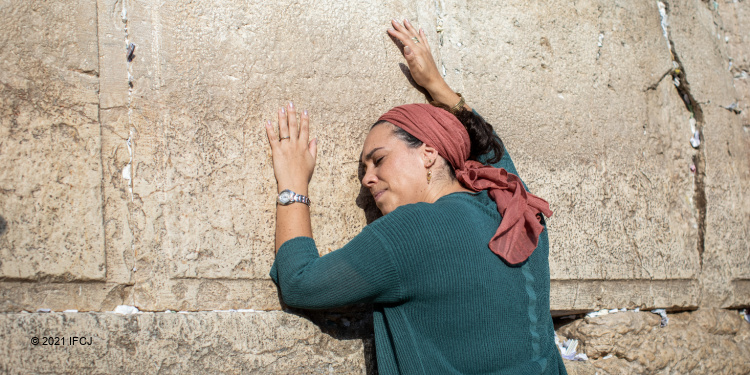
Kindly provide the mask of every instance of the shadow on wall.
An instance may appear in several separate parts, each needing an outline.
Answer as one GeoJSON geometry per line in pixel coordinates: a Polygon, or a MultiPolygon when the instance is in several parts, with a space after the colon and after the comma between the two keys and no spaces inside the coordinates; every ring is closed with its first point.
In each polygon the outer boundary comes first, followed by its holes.
{"type": "MultiPolygon", "coordinates": [[[[320,310],[310,310],[291,308],[284,303],[280,296],[280,291],[277,286],[277,292],[279,296],[279,301],[284,312],[296,315],[305,319],[318,326],[321,332],[336,340],[361,340],[364,348],[364,359],[367,375],[377,375],[378,373],[374,342],[374,337],[373,314],[372,305],[362,304],[344,307],[336,309],[320,310]]],[[[364,193],[369,194],[366,189],[364,193]]]]}
{"type": "MultiPolygon", "coordinates": [[[[5,219],[1,216],[0,217],[0,236],[4,235],[7,230],[7,223],[5,219]]],[[[374,202],[373,203],[374,205],[374,202]]]]}
{"type": "MultiPolygon", "coordinates": [[[[360,191],[356,199],[356,205],[364,211],[368,225],[379,218],[383,216],[379,209],[377,207],[372,196],[367,188],[361,185],[360,186],[360,191]]],[[[426,101],[430,102],[432,99],[427,90],[417,84],[413,78],[407,64],[399,63],[399,68],[410,85],[424,95],[426,101]]],[[[397,39],[389,35],[391,39],[398,48],[403,56],[404,45],[397,39]]],[[[364,169],[362,165],[359,165],[358,172],[358,180],[362,181],[364,174],[364,169]]]]}
{"type": "MultiPolygon", "coordinates": [[[[360,184],[360,190],[358,195],[356,201],[357,206],[363,210],[365,214],[366,220],[368,225],[379,218],[383,216],[379,209],[378,209],[374,200],[368,188],[360,184]]],[[[361,164],[358,169],[358,178],[360,182],[364,176],[364,169],[361,164]]]]}
{"type": "MultiPolygon", "coordinates": [[[[337,340],[362,340],[364,348],[364,359],[367,375],[378,375],[374,338],[373,315],[372,305],[361,304],[334,309],[322,310],[309,310],[293,308],[286,305],[281,297],[281,292],[277,287],[277,294],[279,298],[279,302],[285,312],[293,314],[306,319],[316,325],[324,333],[337,340]]],[[[360,190],[356,200],[356,205],[364,211],[368,225],[379,218],[383,216],[376,204],[369,190],[365,186],[360,186],[360,190]]],[[[358,180],[362,180],[365,171],[361,164],[358,169],[358,180]]]]}

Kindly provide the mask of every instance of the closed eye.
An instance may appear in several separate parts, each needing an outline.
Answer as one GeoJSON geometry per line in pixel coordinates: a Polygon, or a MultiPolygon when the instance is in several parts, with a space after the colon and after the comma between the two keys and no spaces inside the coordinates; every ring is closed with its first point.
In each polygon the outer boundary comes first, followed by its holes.
{"type": "Polygon", "coordinates": [[[379,158],[374,161],[374,166],[378,166],[381,162],[384,157],[384,156],[379,158]]]}

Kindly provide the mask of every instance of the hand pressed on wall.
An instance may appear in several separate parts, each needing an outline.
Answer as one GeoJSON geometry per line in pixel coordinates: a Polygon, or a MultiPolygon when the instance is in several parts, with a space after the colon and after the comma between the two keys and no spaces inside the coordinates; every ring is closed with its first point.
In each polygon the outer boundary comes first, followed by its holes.
{"type": "MultiPolygon", "coordinates": [[[[409,68],[410,73],[415,83],[427,90],[432,100],[439,102],[450,107],[457,105],[461,99],[449,86],[440,73],[434,60],[425,32],[421,28],[418,32],[407,19],[403,21],[403,25],[395,20],[390,20],[393,28],[386,31],[393,38],[397,39],[403,46],[403,53],[409,68]]],[[[470,106],[464,104],[465,109],[471,110],[470,106]]]]}
{"type": "Polygon", "coordinates": [[[296,109],[291,102],[284,108],[278,110],[279,135],[275,133],[270,121],[265,122],[266,131],[271,149],[275,177],[277,182],[279,192],[285,189],[290,189],[299,194],[307,195],[307,188],[313,174],[316,162],[317,148],[317,138],[309,142],[309,117],[306,110],[302,112],[298,125],[296,109]]]}
{"type": "Polygon", "coordinates": [[[414,28],[408,20],[404,20],[403,25],[393,19],[391,22],[393,29],[386,30],[389,35],[399,40],[404,46],[403,52],[411,74],[415,82],[422,87],[429,90],[436,86],[445,85],[443,78],[440,74],[434,61],[426,35],[422,29],[418,31],[414,28]]]}

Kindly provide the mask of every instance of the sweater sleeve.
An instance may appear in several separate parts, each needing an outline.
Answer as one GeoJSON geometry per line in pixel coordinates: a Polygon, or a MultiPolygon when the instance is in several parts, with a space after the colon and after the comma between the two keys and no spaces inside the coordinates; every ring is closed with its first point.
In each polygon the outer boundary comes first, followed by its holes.
{"type": "Polygon", "coordinates": [[[320,257],[313,239],[308,237],[296,237],[285,242],[279,249],[270,273],[271,278],[279,286],[282,299],[287,305],[298,308],[321,309],[337,307],[360,303],[382,303],[397,302],[402,294],[398,273],[390,253],[384,246],[382,239],[366,226],[362,232],[343,247],[324,256],[320,257]]]}

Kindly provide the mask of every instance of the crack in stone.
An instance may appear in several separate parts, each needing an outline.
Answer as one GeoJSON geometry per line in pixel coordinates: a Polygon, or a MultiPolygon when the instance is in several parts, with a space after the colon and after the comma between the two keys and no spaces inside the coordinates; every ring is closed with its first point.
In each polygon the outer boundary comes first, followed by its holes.
{"type": "Polygon", "coordinates": [[[86,75],[90,76],[99,78],[99,72],[95,70],[87,70],[81,69],[75,68],[77,69],[69,69],[70,71],[85,75],[86,75]]]}
{"type": "MultiPolygon", "coordinates": [[[[671,38],[671,32],[667,17],[669,13],[669,3],[666,1],[658,1],[661,24],[673,62],[674,68],[668,72],[672,77],[675,87],[687,110],[691,113],[696,125],[694,130],[698,132],[703,144],[704,115],[700,104],[695,98],[691,92],[685,69],[676,50],[674,41],[671,38]]],[[[703,266],[703,255],[705,248],[706,211],[707,207],[707,203],[705,183],[705,154],[704,147],[697,146],[697,150],[692,159],[695,166],[694,181],[695,190],[693,197],[695,206],[698,212],[698,241],[697,248],[701,270],[703,266]]]]}
{"type": "MultiPolygon", "coordinates": [[[[128,56],[127,52],[131,44],[129,38],[129,30],[128,7],[127,0],[121,0],[121,20],[123,24],[124,40],[123,58],[127,58],[127,72],[128,89],[127,106],[127,115],[128,137],[126,141],[129,155],[129,161],[122,171],[122,178],[128,180],[128,188],[131,200],[128,204],[128,226],[130,229],[130,237],[132,256],[133,256],[132,263],[131,275],[137,272],[137,254],[136,241],[135,237],[137,232],[133,227],[135,221],[132,214],[136,210],[133,191],[135,166],[134,166],[137,131],[133,126],[132,117],[133,88],[132,63],[132,59],[128,56]]],[[[135,293],[131,293],[131,304],[136,307],[135,293]]],[[[133,287],[137,282],[136,278],[133,277],[133,287]]]]}
{"type": "Polygon", "coordinates": [[[673,69],[670,69],[665,72],[657,81],[657,82],[649,86],[645,89],[643,90],[644,92],[648,91],[652,91],[656,90],[659,85],[667,76],[671,77],[673,69]]]}

